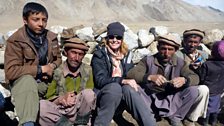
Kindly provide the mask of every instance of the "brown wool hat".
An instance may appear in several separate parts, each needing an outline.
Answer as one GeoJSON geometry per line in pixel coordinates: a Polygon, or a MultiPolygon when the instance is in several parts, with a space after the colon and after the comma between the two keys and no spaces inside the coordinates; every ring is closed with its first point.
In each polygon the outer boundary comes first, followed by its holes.
{"type": "Polygon", "coordinates": [[[158,38],[158,42],[168,43],[169,44],[174,46],[178,48],[180,47],[181,43],[177,38],[177,37],[171,34],[169,34],[167,35],[159,36],[158,38]]]}
{"type": "Polygon", "coordinates": [[[73,48],[82,49],[80,50],[88,51],[89,49],[89,45],[79,38],[75,37],[77,38],[71,38],[65,41],[64,44],[64,48],[68,47],[73,48]]]}
{"type": "Polygon", "coordinates": [[[202,38],[204,38],[205,34],[205,32],[198,29],[191,29],[189,30],[185,30],[183,34],[183,36],[184,38],[190,35],[197,35],[201,37],[202,38]]]}

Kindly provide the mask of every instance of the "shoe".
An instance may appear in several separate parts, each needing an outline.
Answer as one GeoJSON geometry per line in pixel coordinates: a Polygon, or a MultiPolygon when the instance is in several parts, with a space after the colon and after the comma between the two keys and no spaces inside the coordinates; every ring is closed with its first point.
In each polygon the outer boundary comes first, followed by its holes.
{"type": "Polygon", "coordinates": [[[178,121],[170,120],[171,126],[183,126],[183,123],[180,121],[178,121]]]}
{"type": "Polygon", "coordinates": [[[216,113],[212,113],[210,116],[210,120],[211,126],[216,126],[218,114],[216,113]]]}
{"type": "Polygon", "coordinates": [[[195,123],[192,121],[188,119],[184,119],[183,123],[184,125],[185,126],[195,126],[195,123]]]}

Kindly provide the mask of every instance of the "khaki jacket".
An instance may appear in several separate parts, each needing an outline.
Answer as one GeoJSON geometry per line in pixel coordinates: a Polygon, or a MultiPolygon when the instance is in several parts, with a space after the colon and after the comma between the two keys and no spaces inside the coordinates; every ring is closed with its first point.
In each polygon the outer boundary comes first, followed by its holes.
{"type": "MultiPolygon", "coordinates": [[[[17,79],[23,75],[31,75],[36,78],[37,72],[37,67],[39,63],[37,50],[35,49],[34,45],[31,41],[26,32],[25,27],[24,25],[23,27],[17,30],[7,41],[7,43],[5,53],[5,61],[4,65],[6,80],[6,82],[13,81],[17,79]]],[[[50,31],[47,32],[48,46],[48,63],[54,63],[58,66],[60,65],[62,61],[57,38],[56,34],[50,31]]]]}

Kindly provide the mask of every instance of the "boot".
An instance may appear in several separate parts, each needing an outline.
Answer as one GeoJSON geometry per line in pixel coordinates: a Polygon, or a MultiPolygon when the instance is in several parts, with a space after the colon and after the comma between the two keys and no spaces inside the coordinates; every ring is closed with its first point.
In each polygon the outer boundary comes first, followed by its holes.
{"type": "Polygon", "coordinates": [[[212,113],[210,116],[210,118],[211,126],[215,126],[217,122],[217,120],[218,114],[216,113],[212,113]]]}
{"type": "Polygon", "coordinates": [[[203,118],[202,125],[203,126],[210,126],[208,125],[209,121],[209,116],[206,116],[206,118],[203,118]]]}

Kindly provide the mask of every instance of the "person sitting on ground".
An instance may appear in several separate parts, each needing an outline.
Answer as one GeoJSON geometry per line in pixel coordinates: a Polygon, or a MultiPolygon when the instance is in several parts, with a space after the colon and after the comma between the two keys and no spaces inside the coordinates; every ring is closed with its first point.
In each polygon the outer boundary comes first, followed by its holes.
{"type": "Polygon", "coordinates": [[[19,125],[28,126],[34,126],[37,119],[39,108],[39,99],[44,97],[44,95],[47,90],[47,84],[52,80],[53,70],[57,68],[62,62],[57,37],[54,33],[46,29],[48,18],[48,13],[45,7],[38,3],[30,2],[24,6],[23,11],[23,18],[24,26],[17,30],[13,35],[8,38],[5,51],[4,69],[5,71],[6,81],[11,87],[11,93],[14,100],[15,109],[19,119],[19,125]]]}
{"type": "MultiPolygon", "coordinates": [[[[182,40],[183,49],[180,50],[176,52],[176,55],[181,58],[185,60],[189,65],[189,66],[194,72],[198,74],[198,70],[204,61],[205,62],[208,57],[209,54],[204,51],[198,49],[198,48],[202,42],[205,35],[206,34],[202,31],[198,29],[191,29],[189,30],[185,30],[183,33],[183,42],[182,40]]],[[[194,125],[193,123],[197,121],[199,117],[205,118],[206,116],[207,107],[208,103],[209,95],[209,90],[207,86],[203,85],[198,85],[199,96],[197,97],[196,102],[197,104],[194,105],[186,117],[187,122],[192,123],[192,125],[194,125]]]]}
{"type": "Polygon", "coordinates": [[[219,42],[215,42],[212,48],[212,52],[211,53],[212,57],[202,64],[202,65],[199,72],[200,78],[200,84],[209,86],[208,87],[210,92],[209,93],[209,100],[207,112],[207,115],[203,122],[203,124],[204,126],[208,126],[209,118],[211,118],[211,125],[214,126],[216,125],[217,121],[217,117],[220,110],[221,98],[221,94],[223,93],[224,87],[224,73],[223,75],[224,67],[224,41],[217,41],[219,42]]]}
{"type": "Polygon", "coordinates": [[[125,29],[123,25],[118,22],[113,22],[107,26],[107,35],[106,40],[103,45],[98,47],[94,53],[91,64],[92,65],[94,82],[94,88],[97,95],[97,101],[96,114],[94,119],[93,117],[93,125],[98,126],[108,126],[113,118],[114,116],[114,121],[119,125],[126,125],[124,126],[134,125],[122,118],[122,113],[125,108],[137,122],[141,126],[155,126],[156,123],[150,111],[149,107],[147,107],[144,101],[141,97],[138,91],[140,87],[139,87],[134,79],[126,79],[126,74],[133,65],[132,61],[131,52],[129,52],[127,46],[123,40],[124,33],[125,29]]]}
{"type": "Polygon", "coordinates": [[[95,109],[96,98],[95,94],[92,89],[84,89],[80,91],[79,88],[82,82],[89,83],[86,85],[93,85],[93,82],[90,80],[85,82],[85,74],[83,70],[87,66],[81,63],[85,55],[89,48],[89,47],[85,42],[78,38],[71,38],[64,41],[64,45],[63,54],[68,58],[54,71],[53,79],[52,83],[48,86],[48,90],[45,96],[49,100],[40,100],[40,113],[39,124],[43,126],[58,125],[62,125],[62,124],[67,126],[71,125],[87,125],[92,110],[95,109]]]}
{"type": "Polygon", "coordinates": [[[152,109],[156,116],[168,117],[170,121],[172,126],[181,126],[183,120],[195,101],[198,96],[198,92],[197,87],[192,85],[197,85],[199,82],[199,78],[197,74],[190,70],[188,64],[182,59],[176,56],[175,53],[180,47],[180,43],[173,34],[167,34],[169,35],[159,36],[157,48],[159,52],[151,56],[147,56],[141,60],[138,64],[127,73],[127,77],[135,79],[137,83],[141,85],[145,90],[148,96],[146,99],[148,99],[148,104],[152,109]]]}

